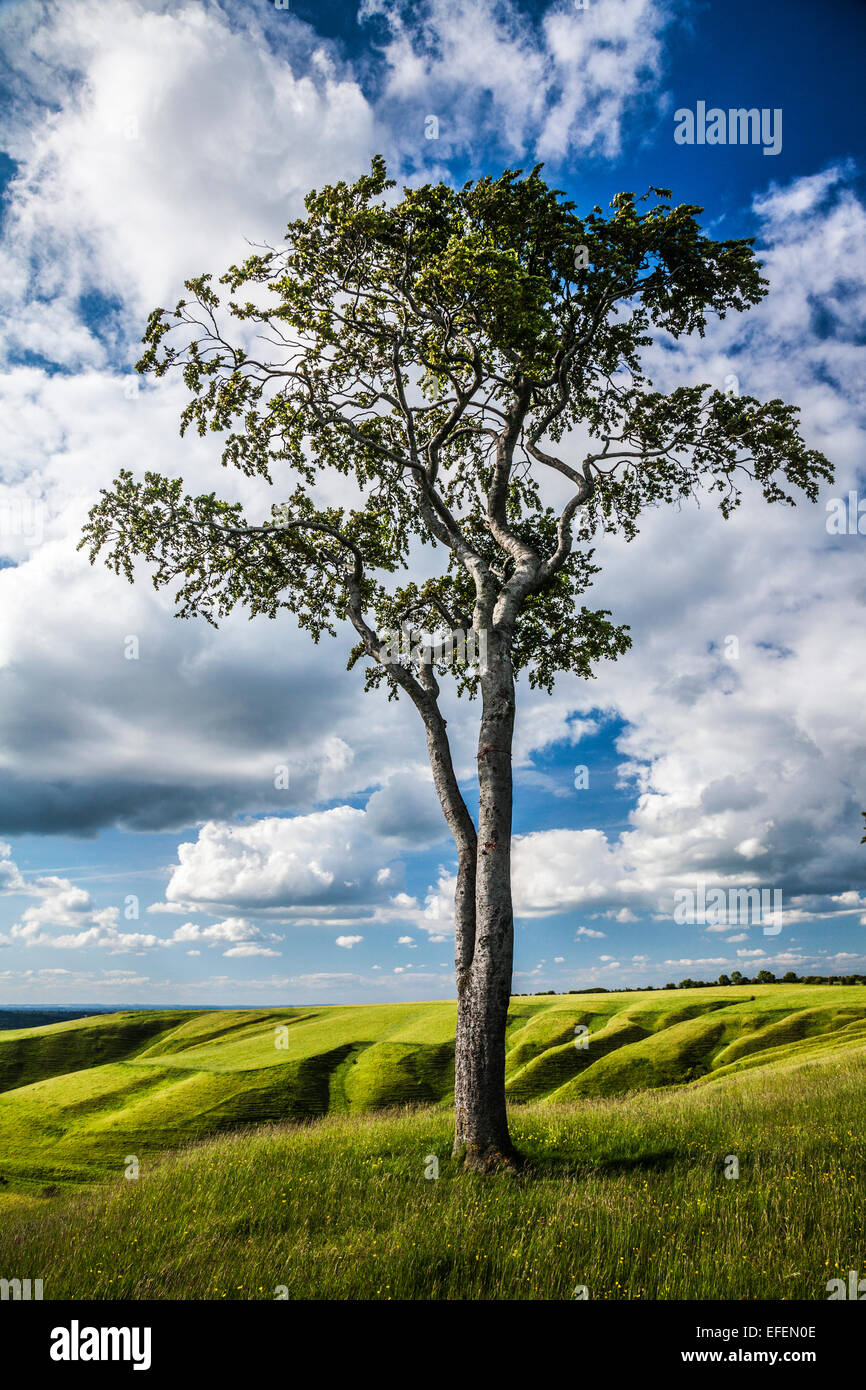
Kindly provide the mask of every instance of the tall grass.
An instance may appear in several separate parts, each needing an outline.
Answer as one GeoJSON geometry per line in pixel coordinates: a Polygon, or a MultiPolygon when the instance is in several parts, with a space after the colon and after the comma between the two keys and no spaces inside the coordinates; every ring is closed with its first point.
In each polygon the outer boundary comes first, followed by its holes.
{"type": "Polygon", "coordinates": [[[824,1299],[828,1279],[853,1268],[866,1275],[866,1240],[862,1220],[866,1176],[866,1053],[848,1052],[844,1057],[739,1073],[712,1083],[555,1106],[536,1103],[511,1108],[511,1132],[527,1163],[520,1176],[470,1177],[450,1159],[451,1119],[442,1109],[406,1110],[373,1116],[333,1116],[306,1124],[266,1127],[197,1144],[143,1169],[138,1181],[119,1181],[94,1194],[55,1198],[7,1210],[0,1225],[4,1277],[44,1277],[46,1298],[349,1299],[571,1299],[582,1285],[592,1299],[824,1299]],[[727,1156],[738,1158],[739,1178],[725,1178],[727,1156]],[[425,1177],[431,1154],[439,1159],[439,1179],[425,1177]]]}

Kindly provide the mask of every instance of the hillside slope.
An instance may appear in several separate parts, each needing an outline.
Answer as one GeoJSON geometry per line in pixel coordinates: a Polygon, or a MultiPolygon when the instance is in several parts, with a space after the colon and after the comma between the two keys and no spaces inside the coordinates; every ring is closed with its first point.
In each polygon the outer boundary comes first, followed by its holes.
{"type": "Polygon", "coordinates": [[[528,1162],[521,1175],[467,1176],[450,1156],[452,1121],[438,1106],[369,1115],[331,1115],[312,1125],[268,1125],[215,1137],[142,1165],[138,1182],[116,1177],[92,1190],[16,1201],[0,1210],[0,1240],[6,1277],[45,1276],[45,1299],[574,1299],[578,1284],[596,1299],[826,1300],[829,1279],[866,1267],[862,1214],[866,1189],[866,1051],[860,1047],[731,1072],[711,1084],[661,1088],[569,1104],[532,1103],[513,1107],[510,1119],[514,1141],[528,1162]],[[439,1159],[438,1181],[430,1170],[431,1155],[439,1159]]]}
{"type": "MultiPolygon", "coordinates": [[[[137,1012],[93,1017],[0,1035],[0,1192],[38,1192],[46,1184],[87,1182],[120,1171],[129,1155],[141,1161],[166,1149],[251,1124],[366,1112],[408,1103],[448,1105],[453,1088],[454,1003],[427,1003],[250,1010],[137,1012]]],[[[511,1101],[559,1103],[694,1082],[704,1086],[743,1070],[866,1048],[866,986],[835,987],[775,985],[639,993],[517,998],[512,1001],[507,1038],[507,1091],[511,1101]],[[582,1047],[574,1029],[589,1029],[582,1047]]]]}

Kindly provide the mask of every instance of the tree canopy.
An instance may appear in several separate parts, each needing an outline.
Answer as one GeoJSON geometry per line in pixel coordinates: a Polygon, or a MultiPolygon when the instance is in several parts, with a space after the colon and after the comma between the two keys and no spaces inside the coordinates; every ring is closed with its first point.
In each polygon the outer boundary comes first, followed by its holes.
{"type": "MultiPolygon", "coordinates": [[[[405,663],[378,661],[383,635],[409,623],[425,632],[488,626],[508,634],[513,668],[549,690],[559,670],[590,676],[598,659],[623,653],[629,632],[580,601],[596,573],[591,540],[606,530],[634,537],[642,510],[708,490],[726,516],[740,503],[744,481],[753,479],[768,501],[793,502],[793,488],[814,499],[831,466],[800,439],[794,406],[729,394],[706,382],[658,392],[642,367],[642,351],[657,335],[703,334],[708,317],[755,305],[767,291],[749,239],[714,242],[698,226],[699,206],[671,206],[669,190],[618,194],[607,215],[597,206],[585,215],[541,177],[541,166],[451,187],[441,183],[405,190],[399,199],[379,156],[366,176],[309,193],[304,216],[289,224],[284,248],[260,247],[214,282],[208,273],[186,281],[187,297],[150,315],[138,370],[160,377],[179,369],[189,393],[180,429],[222,435],[222,463],[277,486],[280,498],[268,518],[247,519],[242,504],[184,492],[182,479],[123,471],[91,511],[82,543],[131,580],[136,557],[150,562],[155,586],[176,584],[178,614],[216,620],[241,604],[253,615],[291,611],[316,641],[348,617],[360,637],[350,662],[368,656],[367,680],[429,697],[436,683],[429,667],[419,683],[405,663]],[[417,542],[442,548],[424,579],[398,580],[411,561],[417,574],[417,542]],[[583,457],[566,459],[557,447],[575,430],[588,442],[583,457]],[[542,484],[557,477],[571,489],[568,499],[554,508],[542,484]],[[324,500],[321,481],[342,474],[346,501],[324,500]]],[[[477,667],[455,669],[458,686],[472,694],[478,685],[477,667]]]]}

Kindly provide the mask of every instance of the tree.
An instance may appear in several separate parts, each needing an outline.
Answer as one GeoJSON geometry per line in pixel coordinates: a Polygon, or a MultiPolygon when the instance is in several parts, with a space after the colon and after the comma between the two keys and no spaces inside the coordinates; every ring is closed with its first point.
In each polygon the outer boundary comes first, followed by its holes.
{"type": "Polygon", "coordinates": [[[717,983],[721,986],[728,986],[731,984],[731,980],[727,974],[723,973],[718,977],[717,983]]]}
{"type": "Polygon", "coordinates": [[[736,970],[731,973],[731,985],[737,985],[748,983],[740,971],[736,970]]]}
{"type": "Polygon", "coordinates": [[[792,488],[814,500],[830,465],[799,438],[794,408],[691,383],[657,392],[641,366],[642,351],[655,334],[703,333],[708,316],[755,305],[767,291],[749,240],[713,241],[697,225],[698,206],[670,206],[668,190],[617,194],[607,215],[598,206],[583,216],[533,168],[452,187],[431,184],[396,195],[379,156],[366,176],[309,193],[303,217],[289,224],[285,249],[259,247],[214,286],[208,273],[185,282],[188,295],[171,311],[156,308],[148,322],[139,370],[159,377],[180,370],[189,393],[180,428],[223,434],[222,463],[280,489],[268,520],[249,518],[241,504],[184,492],[182,479],[123,471],[91,510],[82,543],[131,581],[138,556],[150,563],[156,586],[177,583],[177,614],[215,620],[239,605],[274,619],[285,609],[317,640],[347,619],[358,637],[349,664],[366,663],[366,688],[384,681],[390,698],[406,697],[421,715],[436,789],[457,849],[455,1151],[479,1171],[513,1162],[504,1091],[505,1033],[512,977],[511,756],[517,675],[549,691],[558,671],[590,677],[600,660],[620,657],[631,643],[627,630],[579,601],[594,577],[592,538],[609,531],[634,538],[642,510],[708,490],[727,517],[739,503],[744,479],[771,502],[793,502],[792,488]],[[439,699],[446,676],[462,695],[480,695],[477,827],[458,783],[439,699]],[[343,505],[320,490],[325,475],[340,475],[343,505]],[[400,572],[419,563],[432,547],[424,577],[397,583],[400,572]],[[475,661],[453,661],[454,633],[477,655],[475,661]],[[549,483],[571,490],[566,502],[551,506],[549,483]],[[582,432],[581,453],[559,445],[574,430],[582,432]]]}
{"type": "Polygon", "coordinates": [[[756,976],[756,983],[763,984],[775,983],[776,979],[775,975],[767,969],[761,969],[756,976]]]}

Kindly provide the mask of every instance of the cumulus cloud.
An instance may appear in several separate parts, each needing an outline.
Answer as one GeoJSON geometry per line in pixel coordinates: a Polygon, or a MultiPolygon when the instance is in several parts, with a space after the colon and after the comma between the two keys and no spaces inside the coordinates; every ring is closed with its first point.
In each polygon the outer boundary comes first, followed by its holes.
{"type": "Polygon", "coordinates": [[[0,936],[0,944],[68,950],[101,949],[113,954],[143,954],[158,948],[202,942],[212,946],[229,946],[224,955],[279,955],[277,951],[260,943],[262,928],[244,918],[233,917],[204,925],[187,921],[166,938],[150,932],[121,931],[118,926],[119,910],[116,906],[97,907],[89,891],[58,875],[43,875],[25,879],[8,855],[9,847],[0,844],[0,853],[6,856],[0,860],[0,894],[35,899],[11,926],[8,935],[0,936]]]}
{"type": "Polygon", "coordinates": [[[223,953],[224,957],[248,957],[259,956],[272,957],[277,956],[281,953],[268,947],[253,943],[244,943],[239,945],[231,947],[223,953]]]}
{"type": "Polygon", "coordinates": [[[0,895],[33,899],[12,924],[8,933],[0,936],[0,945],[20,945],[33,948],[48,946],[59,950],[104,949],[113,954],[128,952],[139,954],[161,944],[160,939],[152,933],[123,932],[118,929],[119,910],[116,906],[97,907],[89,891],[58,875],[41,875],[26,879],[20,872],[8,845],[0,844],[0,895]]]}
{"type": "MultiPolygon", "coordinates": [[[[90,834],[115,823],[134,830],[178,828],[243,811],[294,811],[388,782],[389,774],[424,760],[414,711],[386,710],[374,695],[359,709],[357,673],[345,673],[345,643],[323,644],[311,671],[308,638],[287,624],[227,620],[219,632],[173,621],[169,597],[126,585],[75,551],[86,509],[122,466],[181,474],[192,488],[212,488],[213,449],[176,436],[182,391],[169,382],[156,389],[130,377],[145,316],[157,302],[172,302],[190,273],[222,269],[247,251],[246,238],[278,239],[324,168],[331,179],[360,172],[380,145],[373,106],[335,51],[292,13],[259,17],[211,3],[165,5],[133,0],[119,9],[104,0],[83,0],[71,7],[16,6],[1,16],[14,101],[6,108],[6,146],[17,165],[5,195],[0,271],[0,308],[7,320],[0,407],[10,423],[0,484],[0,729],[5,763],[0,792],[0,831],[90,834]],[[135,658],[127,659],[128,637],[137,640],[135,658]]],[[[270,501],[259,484],[227,474],[224,495],[266,511],[270,501]]]]}
{"type": "Polygon", "coordinates": [[[381,853],[369,831],[364,810],[343,806],[322,812],[290,818],[269,817],[243,824],[208,822],[200,829],[197,840],[178,846],[178,861],[166,889],[166,901],[205,907],[223,905],[273,911],[300,910],[307,915],[317,909],[325,919],[334,909],[356,904],[387,903],[389,887],[378,880],[377,854],[381,853]]]}
{"type": "Polygon", "coordinates": [[[280,952],[261,943],[262,929],[245,918],[233,917],[203,926],[188,921],[172,933],[171,943],[204,942],[211,947],[228,946],[222,953],[224,957],[279,956],[280,952]]]}
{"type": "Polygon", "coordinates": [[[511,154],[536,154],[543,159],[572,157],[590,152],[613,157],[619,152],[625,118],[652,101],[660,66],[661,36],[670,17],[669,6],[645,0],[611,0],[579,10],[572,5],[552,3],[534,20],[509,0],[363,0],[362,17],[379,17],[389,28],[382,51],[387,70],[379,107],[393,128],[403,131],[404,148],[434,138],[443,156],[476,146],[484,138],[511,154]],[[424,126],[429,114],[437,125],[424,126]]]}
{"type": "MultiPolygon", "coordinates": [[[[7,342],[0,406],[10,423],[0,494],[1,832],[94,834],[108,824],[149,831],[200,825],[196,840],[183,845],[162,908],[186,916],[200,909],[249,924],[247,913],[339,927],[401,922],[439,942],[453,933],[453,867],[445,863],[426,893],[406,893],[399,854],[439,843],[444,835],[414,711],[359,695],[357,674],[344,672],[346,643],[322,643],[310,664],[308,639],[288,625],[230,620],[218,631],[173,622],[169,600],[89,566],[75,547],[87,506],[121,466],[184,474],[191,486],[213,487],[209,441],[176,441],[177,388],[133,390],[128,379],[144,313],[198,269],[220,269],[244,251],[244,236],[278,239],[309,185],[356,174],[381,147],[414,178],[421,163],[496,136],[505,149],[551,157],[616,153],[643,86],[654,103],[667,7],[641,0],[549,6],[534,23],[510,3],[433,0],[421,6],[368,0],[361,16],[381,39],[376,82],[368,84],[292,13],[253,18],[214,5],[80,0],[75,6],[15,6],[3,13],[15,97],[7,112],[7,143],[18,169],[6,196],[0,305],[16,322],[7,342]],[[439,141],[424,141],[423,121],[438,110],[439,141]],[[366,795],[366,808],[312,809],[366,795]],[[287,791],[274,782],[282,765],[291,772],[287,791]]],[[[661,386],[703,380],[800,403],[806,435],[838,464],[838,483],[816,507],[768,508],[756,497],[729,523],[691,505],[650,514],[633,545],[603,539],[594,601],[631,625],[635,648],[591,685],[564,678],[553,697],[522,689],[515,758],[519,778],[542,785],[533,752],[596,733],[611,713],[622,720],[620,780],[634,804],[624,832],[551,828],[515,840],[515,911],[523,920],[576,913],[626,926],[643,914],[669,915],[676,888],[705,882],[781,888],[788,922],[866,916],[860,812],[866,801],[860,632],[865,595],[860,537],[828,535],[826,504],[861,485],[863,450],[862,324],[866,313],[866,212],[842,164],[763,191],[752,212],[771,293],[760,309],[712,326],[703,340],[666,344],[650,356],[661,386]],[[724,654],[729,634],[738,637],[738,657],[724,654]]],[[[166,938],[119,929],[118,914],[63,877],[23,878],[8,852],[0,855],[0,891],[26,898],[6,942],[139,952],[159,949],[166,938]]],[[[200,935],[173,938],[243,955],[274,952],[257,934],[219,937],[188,922],[200,935]]],[[[448,708],[458,765],[472,771],[472,719],[448,708]]],[[[226,494],[255,508],[264,498],[248,479],[226,478],[226,494]]]]}
{"type": "Polygon", "coordinates": [[[816,505],[772,509],[753,495],[727,524],[709,508],[691,504],[650,514],[633,545],[604,539],[595,555],[605,568],[596,585],[597,598],[631,626],[636,645],[624,659],[603,669],[592,689],[565,679],[551,702],[536,701],[536,740],[546,719],[550,741],[559,737],[569,708],[585,713],[601,700],[626,722],[619,739],[621,787],[636,798],[626,831],[617,836],[559,829],[527,836],[515,845],[516,880],[523,914],[597,904],[598,911],[671,914],[673,893],[702,881],[723,887],[764,886],[782,891],[786,924],[857,911],[857,902],[839,902],[839,885],[864,885],[860,814],[866,795],[860,713],[864,690],[857,642],[864,600],[861,538],[827,534],[827,499],[857,488],[862,468],[864,397],[859,336],[866,307],[866,212],[840,166],[757,199],[759,248],[772,289],[763,305],[737,323],[713,324],[703,341],[668,344],[652,360],[661,386],[708,379],[721,387],[732,372],[741,389],[764,399],[777,395],[800,404],[806,438],[835,462],[839,478],[816,505]],[[738,637],[738,655],[726,656],[727,636],[738,637]]]}
{"type": "Polygon", "coordinates": [[[78,365],[104,365],[106,326],[115,346],[147,310],[174,295],[185,276],[235,259],[239,237],[278,237],[325,166],[334,177],[354,171],[374,148],[374,115],[356,79],[336,66],[333,52],[293,15],[283,17],[280,51],[265,41],[260,24],[247,21],[242,8],[226,9],[211,3],[152,4],[131,0],[119,7],[104,0],[82,0],[67,7],[19,6],[4,15],[6,55],[19,90],[6,145],[22,167],[9,196],[7,232],[12,254],[4,280],[7,295],[16,295],[18,344],[28,352],[78,365]],[[82,321],[80,296],[96,292],[107,301],[98,331],[82,321]]]}
{"type": "Polygon", "coordinates": [[[187,923],[175,930],[173,940],[177,942],[196,941],[204,940],[210,942],[242,942],[258,935],[259,929],[253,924],[242,918],[229,918],[203,927],[194,923],[187,923]]]}
{"type": "Polygon", "coordinates": [[[19,891],[25,886],[25,881],[21,875],[17,865],[11,856],[11,846],[0,841],[0,893],[7,893],[19,891]]]}
{"type": "Polygon", "coordinates": [[[428,847],[450,837],[430,775],[399,773],[391,776],[383,787],[371,795],[365,807],[370,833],[398,848],[413,849],[428,847]]]}

